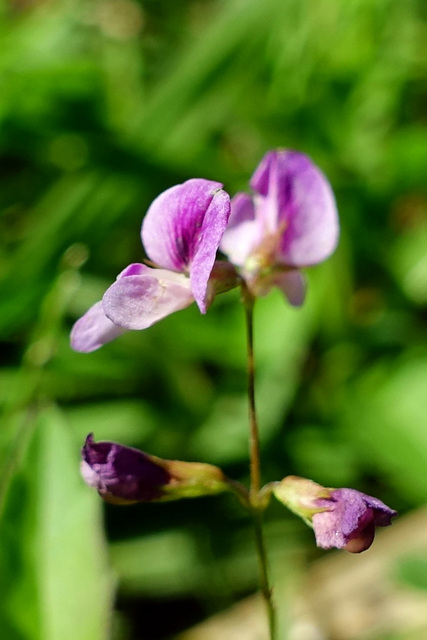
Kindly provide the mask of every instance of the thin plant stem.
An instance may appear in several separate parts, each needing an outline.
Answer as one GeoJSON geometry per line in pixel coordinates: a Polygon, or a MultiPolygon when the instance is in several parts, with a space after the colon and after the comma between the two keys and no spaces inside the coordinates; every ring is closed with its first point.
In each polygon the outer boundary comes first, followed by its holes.
{"type": "Polygon", "coordinates": [[[276,625],[276,613],[272,597],[272,592],[269,581],[267,557],[264,539],[262,516],[263,507],[261,497],[260,442],[255,400],[255,372],[253,326],[253,318],[254,298],[243,283],[242,290],[246,321],[247,347],[248,392],[249,414],[250,488],[250,500],[255,536],[256,547],[259,565],[260,585],[267,612],[270,640],[276,640],[277,636],[276,625]]]}
{"type": "Polygon", "coordinates": [[[260,477],[260,444],[255,399],[255,373],[253,329],[253,314],[254,300],[249,292],[244,291],[244,300],[246,320],[247,344],[247,367],[248,379],[247,384],[249,416],[250,456],[250,493],[253,502],[256,502],[261,483],[260,477]]]}

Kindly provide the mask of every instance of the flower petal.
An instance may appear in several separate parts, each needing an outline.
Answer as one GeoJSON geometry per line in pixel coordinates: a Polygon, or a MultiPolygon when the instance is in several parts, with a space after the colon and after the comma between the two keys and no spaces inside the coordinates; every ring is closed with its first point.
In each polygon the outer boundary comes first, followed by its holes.
{"type": "Polygon", "coordinates": [[[280,272],[275,274],[272,279],[275,285],[280,288],[291,305],[296,307],[300,306],[304,303],[306,292],[306,279],[300,271],[296,270],[289,270],[291,271],[280,272]]]}
{"type": "Polygon", "coordinates": [[[71,347],[76,351],[88,353],[93,351],[126,332],[124,328],[115,324],[109,319],[105,315],[101,301],[99,301],[88,310],[73,326],[70,337],[71,341],[71,347]]]}
{"type": "Polygon", "coordinates": [[[227,226],[230,213],[230,199],[227,193],[222,190],[218,190],[214,195],[202,221],[201,227],[197,238],[195,238],[193,256],[190,268],[190,277],[191,289],[195,300],[201,312],[205,314],[207,306],[206,296],[209,278],[214,265],[218,248],[224,232],[227,226]]]}
{"type": "Polygon", "coordinates": [[[229,212],[229,196],[222,191],[222,184],[204,179],[191,179],[182,184],[170,188],[157,197],[150,206],[143,221],[141,232],[142,242],[150,259],[159,266],[168,269],[179,272],[188,271],[201,242],[215,245],[215,252],[218,247],[220,239],[228,220],[229,212]],[[204,220],[207,216],[209,225],[204,220]],[[214,199],[216,203],[211,209],[214,199]]]}
{"type": "Polygon", "coordinates": [[[313,515],[313,526],[316,538],[317,545],[322,548],[342,548],[348,543],[351,538],[353,533],[358,530],[358,526],[367,509],[363,498],[363,494],[355,490],[349,489],[338,489],[333,492],[330,500],[318,500],[319,506],[323,506],[329,510],[319,512],[313,515]]]}
{"type": "MultiPolygon", "coordinates": [[[[145,329],[174,312],[185,308],[193,302],[189,279],[183,275],[161,269],[152,269],[141,264],[141,275],[127,275],[128,267],[105,293],[102,301],[105,315],[116,324],[127,329],[145,329]]],[[[131,265],[134,270],[136,265],[131,265]]]]}
{"type": "Polygon", "coordinates": [[[366,505],[373,510],[374,516],[374,522],[376,526],[389,526],[391,523],[391,519],[397,515],[397,512],[389,508],[387,505],[377,498],[370,496],[366,494],[360,494],[362,495],[366,505]]]}
{"type": "Polygon", "coordinates": [[[270,152],[264,157],[252,178],[251,185],[259,195],[257,202],[257,213],[267,226],[267,232],[279,231],[281,236],[279,247],[279,259],[284,265],[298,267],[313,265],[322,261],[332,253],[336,246],[339,232],[338,217],[334,196],[328,181],[322,173],[305,154],[289,150],[270,152]]]}
{"type": "Polygon", "coordinates": [[[367,549],[371,545],[374,538],[375,526],[387,526],[391,524],[391,519],[397,515],[396,511],[391,509],[378,499],[349,488],[334,489],[331,494],[331,499],[318,501],[319,506],[323,506],[328,510],[313,514],[313,526],[318,546],[325,548],[344,548],[349,551],[358,553],[367,549]]]}
{"type": "Polygon", "coordinates": [[[228,226],[224,234],[220,245],[221,251],[226,254],[232,263],[238,266],[243,266],[251,253],[263,239],[262,234],[262,228],[258,219],[255,214],[255,209],[252,197],[244,193],[239,193],[231,199],[231,211],[228,226]]]}

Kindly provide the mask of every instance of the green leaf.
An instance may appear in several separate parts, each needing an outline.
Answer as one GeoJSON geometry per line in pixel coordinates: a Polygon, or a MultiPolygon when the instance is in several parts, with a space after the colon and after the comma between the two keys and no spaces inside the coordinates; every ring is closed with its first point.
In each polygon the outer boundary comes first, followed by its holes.
{"type": "Polygon", "coordinates": [[[109,616],[112,594],[112,577],[106,562],[105,544],[102,533],[100,504],[96,495],[85,486],[79,475],[79,445],[72,440],[59,410],[49,407],[27,428],[34,430],[23,458],[12,479],[7,497],[0,536],[0,586],[3,597],[0,625],[10,627],[14,636],[23,640],[104,640],[108,637],[109,616]]]}

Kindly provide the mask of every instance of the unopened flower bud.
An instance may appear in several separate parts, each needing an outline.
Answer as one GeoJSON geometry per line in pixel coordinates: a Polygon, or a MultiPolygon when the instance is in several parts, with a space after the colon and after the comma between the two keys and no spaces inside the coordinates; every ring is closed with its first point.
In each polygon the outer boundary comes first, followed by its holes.
{"type": "Polygon", "coordinates": [[[275,496],[292,511],[304,519],[314,530],[317,546],[326,549],[333,548],[344,549],[353,553],[359,553],[369,548],[374,540],[375,526],[387,526],[391,524],[391,519],[398,514],[379,500],[353,489],[345,488],[336,489],[323,487],[310,480],[293,476],[288,476],[278,483],[274,490],[275,496]]]}
{"type": "Polygon", "coordinates": [[[215,494],[229,489],[226,478],[219,468],[208,464],[164,460],[148,454],[137,449],[106,441],[95,442],[91,433],[87,438],[82,451],[81,473],[86,483],[95,488],[105,501],[117,504],[131,504],[137,502],[161,501],[215,494]]]}

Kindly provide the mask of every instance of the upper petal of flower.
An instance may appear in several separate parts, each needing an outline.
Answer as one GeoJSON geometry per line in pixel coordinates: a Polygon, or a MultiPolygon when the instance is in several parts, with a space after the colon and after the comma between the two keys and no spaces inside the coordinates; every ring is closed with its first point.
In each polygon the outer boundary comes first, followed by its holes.
{"type": "Polygon", "coordinates": [[[71,347],[76,351],[87,353],[93,351],[126,332],[126,329],[115,324],[109,319],[105,315],[101,301],[99,301],[88,310],[73,326],[70,337],[71,341],[71,347]]]}
{"type": "Polygon", "coordinates": [[[266,154],[252,177],[251,186],[258,195],[256,202],[256,214],[262,222],[265,234],[280,233],[278,245],[278,259],[287,266],[300,267],[316,264],[330,255],[336,247],[339,231],[337,210],[332,190],[325,176],[311,161],[306,155],[295,151],[273,151],[266,154]]]}
{"type": "Polygon", "coordinates": [[[141,264],[139,265],[134,264],[126,268],[119,276],[115,283],[105,292],[102,302],[105,315],[115,324],[126,329],[145,329],[173,312],[183,309],[191,304],[194,298],[191,291],[189,279],[184,275],[161,269],[153,269],[141,264]]]}
{"type": "Polygon", "coordinates": [[[148,210],[142,224],[141,235],[143,244],[150,259],[161,267],[179,272],[188,271],[197,253],[206,249],[205,244],[210,248],[209,255],[217,250],[230,213],[230,198],[222,189],[221,183],[199,178],[194,178],[165,191],[156,198],[148,210]]]}

